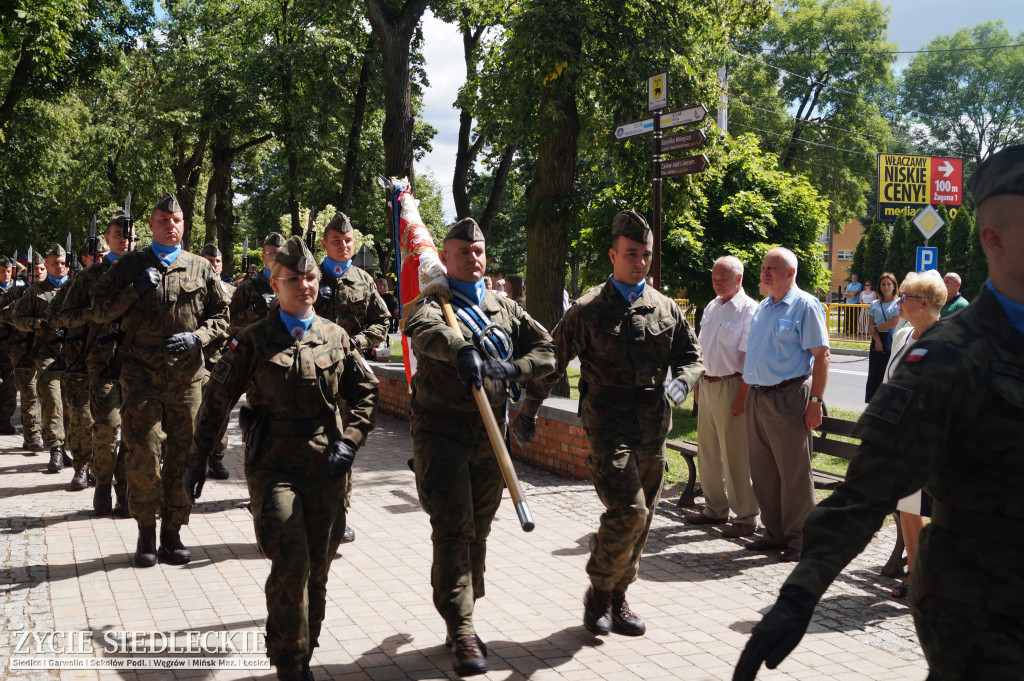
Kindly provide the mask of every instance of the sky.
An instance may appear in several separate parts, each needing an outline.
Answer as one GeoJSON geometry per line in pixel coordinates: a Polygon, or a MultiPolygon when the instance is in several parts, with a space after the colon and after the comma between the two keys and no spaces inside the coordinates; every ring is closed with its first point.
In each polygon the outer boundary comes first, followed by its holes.
{"type": "MultiPolygon", "coordinates": [[[[445,24],[427,13],[423,21],[426,70],[430,86],[425,92],[422,118],[439,130],[432,142],[433,150],[415,165],[417,174],[431,172],[440,186],[444,197],[443,207],[446,219],[454,220],[455,212],[451,189],[458,135],[459,115],[453,104],[465,77],[461,37],[456,27],[445,24]]],[[[1024,2],[1017,0],[893,0],[890,4],[890,38],[902,50],[920,49],[938,35],[950,35],[960,28],[971,27],[988,20],[1002,19],[1013,36],[1024,32],[1024,2]]],[[[901,55],[897,65],[902,69],[913,55],[901,55]]]]}

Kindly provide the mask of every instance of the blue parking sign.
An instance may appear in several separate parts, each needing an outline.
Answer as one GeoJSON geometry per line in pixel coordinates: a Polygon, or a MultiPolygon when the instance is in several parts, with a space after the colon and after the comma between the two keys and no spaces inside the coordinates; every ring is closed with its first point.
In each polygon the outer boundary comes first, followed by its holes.
{"type": "Polygon", "coordinates": [[[917,247],[916,272],[923,272],[929,270],[938,270],[938,251],[938,247],[917,247]]]}

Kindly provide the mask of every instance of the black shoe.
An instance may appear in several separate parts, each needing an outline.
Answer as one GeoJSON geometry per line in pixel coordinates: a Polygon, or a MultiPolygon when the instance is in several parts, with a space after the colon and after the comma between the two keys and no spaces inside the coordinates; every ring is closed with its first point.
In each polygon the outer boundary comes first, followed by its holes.
{"type": "Polygon", "coordinates": [[[62,462],[64,466],[69,466],[73,465],[73,460],[67,452],[66,447],[65,449],[62,445],[61,449],[62,455],[62,462]]]}
{"type": "Polygon", "coordinates": [[[453,668],[456,674],[462,677],[481,674],[486,672],[487,666],[484,654],[480,647],[478,637],[474,634],[456,636],[451,646],[453,658],[453,668]]]}
{"type": "Polygon", "coordinates": [[[625,593],[613,593],[611,602],[612,630],[616,633],[628,636],[642,636],[646,631],[646,627],[644,622],[641,618],[631,611],[625,597],[625,593]]]}
{"type": "Polygon", "coordinates": [[[0,435],[15,435],[17,431],[14,425],[6,421],[2,421],[0,424],[0,435]]]}
{"type": "Polygon", "coordinates": [[[45,451],[45,446],[40,436],[36,436],[30,439],[26,439],[24,442],[23,448],[32,452],[36,453],[45,451]]]}
{"type": "Polygon", "coordinates": [[[583,622],[586,629],[596,635],[606,635],[612,631],[612,591],[598,590],[591,587],[585,595],[584,604],[585,608],[583,622]]]}
{"type": "MultiPolygon", "coordinates": [[[[488,656],[488,650],[486,644],[480,639],[479,635],[476,635],[478,645],[485,658],[488,656]]],[[[451,649],[453,644],[453,640],[451,636],[446,635],[445,644],[447,648],[451,649]]]]}
{"type": "Polygon", "coordinates": [[[354,542],[356,537],[354,530],[350,525],[346,525],[341,542],[343,544],[350,543],[354,542]]]}
{"type": "Polygon", "coordinates": [[[50,458],[46,472],[53,474],[59,473],[64,468],[64,453],[61,447],[58,446],[51,449],[50,458]]]}
{"type": "Polygon", "coordinates": [[[93,506],[94,511],[99,515],[105,515],[110,514],[112,510],[111,495],[111,485],[109,484],[97,484],[94,491],[93,506]]]}
{"type": "Polygon", "coordinates": [[[207,475],[208,478],[219,480],[224,480],[230,478],[230,473],[224,466],[222,462],[218,461],[219,462],[211,462],[207,475]]]}
{"type": "Polygon", "coordinates": [[[114,517],[125,518],[130,518],[131,515],[127,499],[117,494],[115,489],[116,504],[113,510],[114,517]]]}
{"type": "Polygon", "coordinates": [[[168,563],[174,565],[183,565],[189,563],[191,558],[191,553],[185,548],[180,539],[179,531],[162,530],[160,536],[160,541],[159,558],[168,563]]]}
{"type": "Polygon", "coordinates": [[[301,677],[302,681],[315,681],[315,678],[312,672],[308,661],[303,661],[301,671],[302,676],[301,677]]]}
{"type": "Polygon", "coordinates": [[[137,543],[137,548],[134,561],[136,567],[153,567],[158,561],[156,541],[156,529],[155,525],[151,527],[139,527],[139,537],[137,543]]]}
{"type": "Polygon", "coordinates": [[[88,474],[88,469],[84,468],[75,472],[69,486],[70,490],[77,491],[87,489],[89,485],[88,474]]]}

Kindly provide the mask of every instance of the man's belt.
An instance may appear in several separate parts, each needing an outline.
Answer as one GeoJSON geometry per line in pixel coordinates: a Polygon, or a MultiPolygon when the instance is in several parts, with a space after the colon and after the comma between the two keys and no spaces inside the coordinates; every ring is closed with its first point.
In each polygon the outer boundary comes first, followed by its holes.
{"type": "Polygon", "coordinates": [[[309,438],[322,433],[335,426],[337,422],[335,416],[318,419],[278,419],[266,418],[264,433],[272,435],[309,438]]]}
{"type": "Polygon", "coordinates": [[[777,384],[769,386],[753,385],[754,388],[763,393],[767,393],[779,389],[806,381],[810,374],[802,376],[788,379],[777,384]]]}
{"type": "Polygon", "coordinates": [[[716,383],[724,380],[733,378],[741,376],[743,372],[735,372],[735,373],[723,376],[710,376],[704,375],[703,379],[709,383],[716,383]]]}
{"type": "Polygon", "coordinates": [[[651,387],[632,387],[634,388],[596,385],[587,384],[586,395],[591,397],[608,398],[624,401],[635,401],[639,402],[660,399],[664,393],[664,386],[660,385],[651,387]]]}
{"type": "Polygon", "coordinates": [[[955,508],[933,497],[931,522],[940,528],[956,534],[983,541],[1017,547],[1024,547],[1024,520],[969,510],[955,508]]]}

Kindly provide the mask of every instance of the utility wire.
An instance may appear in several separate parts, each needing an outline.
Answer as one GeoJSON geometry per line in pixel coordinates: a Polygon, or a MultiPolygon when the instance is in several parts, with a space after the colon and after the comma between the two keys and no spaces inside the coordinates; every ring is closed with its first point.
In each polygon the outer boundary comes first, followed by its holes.
{"type": "MultiPolygon", "coordinates": [[[[972,51],[1007,49],[1020,47],[1024,47],[1024,44],[1013,44],[1011,45],[989,46],[984,46],[965,48],[920,49],[918,50],[889,50],[867,51],[810,51],[806,52],[800,51],[799,54],[818,54],[851,55],[892,54],[910,54],[933,53],[959,52],[972,51]]],[[[762,48],[762,54],[773,51],[773,48],[762,48]]]]}
{"type": "Polygon", "coordinates": [[[877,155],[872,153],[846,149],[825,144],[811,141],[800,138],[793,140],[791,136],[762,129],[740,123],[730,121],[729,126],[737,126],[774,136],[788,138],[792,141],[794,141],[854,154],[868,156],[873,158],[877,155]]]}
{"type": "MultiPolygon", "coordinates": [[[[856,135],[862,137],[883,140],[886,139],[882,136],[859,132],[827,124],[815,119],[799,119],[788,114],[782,114],[795,121],[803,123],[812,123],[823,127],[841,131],[856,135]]],[[[779,112],[749,104],[746,98],[735,94],[736,99],[729,100],[731,104],[738,104],[741,106],[770,113],[778,114],[779,112]]]]}

